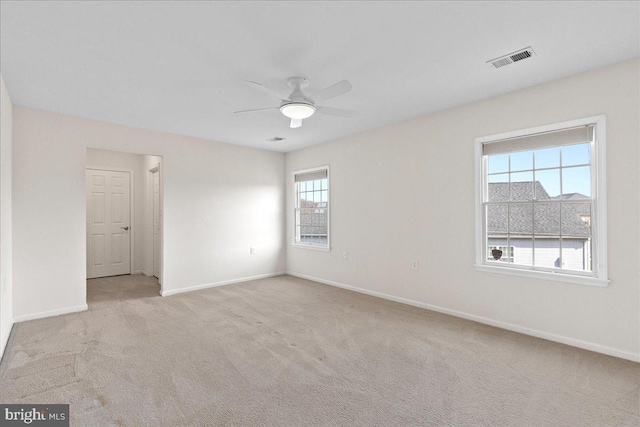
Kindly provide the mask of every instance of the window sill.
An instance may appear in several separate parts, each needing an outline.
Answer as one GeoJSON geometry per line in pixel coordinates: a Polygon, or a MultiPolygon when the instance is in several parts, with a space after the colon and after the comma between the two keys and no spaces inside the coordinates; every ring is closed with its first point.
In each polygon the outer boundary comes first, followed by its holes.
{"type": "Polygon", "coordinates": [[[330,247],[326,246],[311,245],[309,244],[292,243],[293,248],[294,247],[307,249],[319,251],[330,252],[330,247]]]}
{"type": "Polygon", "coordinates": [[[484,272],[532,278],[551,281],[571,283],[575,284],[599,287],[607,288],[611,280],[592,277],[560,273],[539,271],[497,266],[474,264],[476,270],[484,272]]]}

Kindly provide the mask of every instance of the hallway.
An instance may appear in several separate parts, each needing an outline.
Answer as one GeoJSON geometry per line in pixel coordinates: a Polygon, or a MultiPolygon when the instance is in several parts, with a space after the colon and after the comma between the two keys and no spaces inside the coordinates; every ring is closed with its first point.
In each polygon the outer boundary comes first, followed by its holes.
{"type": "Polygon", "coordinates": [[[160,296],[160,286],[156,277],[150,276],[139,275],[126,275],[107,277],[87,280],[87,302],[90,311],[102,308],[108,306],[115,301],[123,302],[130,300],[160,296]]]}

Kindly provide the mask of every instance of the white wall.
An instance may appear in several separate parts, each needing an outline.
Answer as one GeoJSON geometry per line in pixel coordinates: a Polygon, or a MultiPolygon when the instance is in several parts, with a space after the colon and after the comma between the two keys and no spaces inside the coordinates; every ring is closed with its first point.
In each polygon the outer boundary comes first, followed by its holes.
{"type": "Polygon", "coordinates": [[[1,92],[0,97],[0,358],[1,358],[13,324],[12,295],[12,104],[3,80],[0,75],[1,92]]]}
{"type": "Polygon", "coordinates": [[[283,226],[284,222],[284,154],[270,152],[118,125],[16,106],[13,111],[14,173],[14,317],[17,321],[70,311],[83,309],[86,302],[86,243],[85,164],[86,148],[92,148],[162,156],[164,183],[164,265],[163,290],[167,294],[199,286],[276,273],[284,270],[283,226]],[[255,256],[249,254],[249,246],[257,247],[255,256]]]}
{"type": "Polygon", "coordinates": [[[458,315],[619,356],[640,360],[640,275],[638,269],[640,224],[639,157],[640,151],[639,60],[634,60],[578,75],[291,153],[286,154],[287,186],[287,267],[290,272],[408,301],[458,315]],[[474,138],[601,114],[607,115],[609,275],[612,282],[608,288],[602,288],[479,272],[474,269],[474,138]],[[293,247],[292,171],[326,164],[331,166],[331,253],[293,247]],[[411,260],[419,260],[419,270],[411,270],[411,260]],[[346,260],[341,256],[344,251],[349,252],[346,260]]]}

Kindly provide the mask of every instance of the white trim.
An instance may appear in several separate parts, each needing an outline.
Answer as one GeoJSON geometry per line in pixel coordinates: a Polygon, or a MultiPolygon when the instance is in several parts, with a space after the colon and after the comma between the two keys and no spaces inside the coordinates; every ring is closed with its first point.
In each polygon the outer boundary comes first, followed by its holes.
{"type": "Polygon", "coordinates": [[[478,271],[506,274],[585,285],[607,287],[610,282],[608,278],[607,247],[607,222],[606,145],[606,115],[599,115],[584,118],[481,137],[474,138],[475,208],[475,266],[478,271]],[[549,273],[532,267],[487,265],[485,253],[485,239],[483,207],[485,182],[483,172],[486,167],[486,160],[483,155],[483,144],[535,134],[588,125],[595,125],[595,137],[591,144],[591,160],[592,168],[591,179],[593,210],[592,215],[595,223],[594,232],[592,237],[596,244],[596,249],[592,255],[594,273],[588,276],[573,274],[569,271],[560,270],[556,273],[549,273]]]}
{"type": "Polygon", "coordinates": [[[223,286],[244,282],[284,275],[288,273],[282,271],[280,272],[270,273],[259,275],[223,281],[216,282],[205,284],[192,286],[183,288],[175,289],[165,291],[161,291],[161,295],[164,297],[182,293],[223,286]]]}
{"type": "Polygon", "coordinates": [[[9,339],[11,334],[14,323],[14,319],[10,317],[8,327],[5,329],[7,329],[4,340],[0,344],[0,360],[1,362],[3,356],[9,339]]]}
{"type": "Polygon", "coordinates": [[[294,234],[293,232],[294,240],[291,244],[293,247],[316,250],[331,252],[331,231],[330,226],[331,220],[332,204],[331,200],[332,196],[330,172],[330,164],[301,170],[292,171],[293,183],[293,188],[294,198],[293,202],[294,210],[294,234]],[[295,228],[296,215],[295,215],[297,196],[295,176],[299,174],[311,173],[312,172],[326,170],[327,172],[328,207],[327,226],[327,245],[322,245],[299,243],[295,241],[296,237],[295,228]]]}
{"type": "Polygon", "coordinates": [[[605,288],[609,286],[610,280],[576,274],[565,273],[561,272],[549,271],[531,270],[523,268],[515,268],[507,266],[497,266],[484,264],[474,264],[476,270],[484,272],[525,277],[530,278],[585,285],[605,288]]]}
{"type": "Polygon", "coordinates": [[[72,313],[88,310],[88,304],[78,305],[80,306],[69,307],[41,312],[37,313],[28,314],[14,317],[14,322],[17,323],[32,320],[55,316],[72,313]]]}
{"type": "MultiPolygon", "coordinates": [[[[160,286],[160,293],[162,296],[163,287],[164,265],[164,189],[163,178],[162,161],[159,161],[156,166],[147,169],[148,179],[150,176],[152,197],[151,200],[153,200],[153,173],[158,172],[159,176],[159,199],[160,221],[160,248],[159,273],[158,282],[160,286]]],[[[152,254],[151,266],[152,274],[144,274],[147,276],[153,276],[153,271],[154,257],[152,254]]],[[[152,215],[151,221],[153,224],[153,214],[152,215]]],[[[153,231],[152,233],[152,241],[153,239],[153,231]]],[[[151,211],[153,212],[153,206],[151,211]]],[[[154,251],[155,247],[153,247],[154,251]]]]}
{"type": "Polygon", "coordinates": [[[152,275],[148,273],[144,270],[137,270],[132,273],[131,274],[131,275],[135,275],[140,274],[146,276],[150,276],[152,275]]]}
{"type": "MultiPolygon", "coordinates": [[[[128,173],[130,174],[130,223],[129,227],[130,235],[130,270],[128,274],[134,274],[132,272],[135,267],[135,239],[136,227],[132,226],[135,224],[135,204],[134,170],[111,167],[89,166],[85,166],[85,170],[95,170],[110,171],[128,173]]],[[[85,266],[87,263],[86,254],[87,256],[88,246],[85,250],[85,266]]],[[[88,201],[86,195],[86,187],[85,190],[85,208],[88,201]]],[[[85,187],[86,185],[86,179],[85,181],[85,187]]],[[[85,216],[86,214],[86,208],[85,210],[85,216]]],[[[85,218],[85,224],[86,222],[86,216],[85,218]]],[[[85,230],[85,236],[87,231],[85,230]]]]}
{"type": "Polygon", "coordinates": [[[129,169],[113,167],[93,166],[87,166],[89,165],[85,166],[86,169],[97,170],[107,171],[122,172],[128,172],[132,174],[133,170],[129,169]]]}
{"type": "Polygon", "coordinates": [[[293,243],[291,244],[294,248],[295,247],[314,250],[319,251],[329,252],[331,251],[330,247],[318,245],[301,243],[293,243]]]}
{"type": "Polygon", "coordinates": [[[391,295],[358,287],[288,271],[286,274],[308,280],[364,294],[433,311],[515,332],[575,347],[624,359],[636,362],[640,362],[640,353],[633,353],[599,344],[534,329],[479,316],[472,314],[447,308],[391,295]]]}

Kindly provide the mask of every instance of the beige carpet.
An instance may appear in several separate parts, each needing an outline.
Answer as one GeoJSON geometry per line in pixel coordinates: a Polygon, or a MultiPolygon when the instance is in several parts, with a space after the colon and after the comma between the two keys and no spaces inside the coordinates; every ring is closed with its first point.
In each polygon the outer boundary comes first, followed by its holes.
{"type": "Polygon", "coordinates": [[[162,298],[154,281],[141,275],[88,281],[89,311],[16,324],[0,369],[0,403],[71,403],[72,426],[113,425],[361,426],[451,425],[462,426],[502,425],[507,426],[638,426],[640,365],[638,364],[311,282],[284,276],[162,298]]]}

